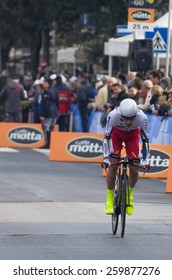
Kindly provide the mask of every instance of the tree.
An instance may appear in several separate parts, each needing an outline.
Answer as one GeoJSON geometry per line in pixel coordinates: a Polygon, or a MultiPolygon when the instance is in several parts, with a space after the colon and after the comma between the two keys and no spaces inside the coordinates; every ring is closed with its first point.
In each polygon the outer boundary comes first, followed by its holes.
{"type": "MultiPolygon", "coordinates": [[[[20,48],[26,46],[30,48],[31,54],[31,65],[32,71],[36,74],[39,61],[39,56],[42,43],[42,31],[45,30],[45,39],[49,40],[48,34],[52,24],[57,15],[58,8],[57,1],[51,0],[48,2],[44,0],[16,0],[12,1],[8,0],[2,0],[0,3],[0,25],[4,27],[0,32],[0,38],[3,43],[1,48],[8,53],[10,48],[13,46],[20,46],[20,48]]],[[[5,66],[5,60],[4,58],[3,67],[5,66]]]]}
{"type": "MultiPolygon", "coordinates": [[[[41,46],[44,40],[44,57],[49,63],[49,51],[50,39],[49,32],[52,30],[54,23],[56,27],[57,41],[58,46],[69,47],[75,45],[82,45],[87,51],[89,59],[93,62],[98,62],[103,55],[103,50],[104,42],[110,37],[114,37],[117,24],[127,24],[127,16],[128,0],[86,0],[65,0],[61,1],[53,0],[0,0],[0,37],[2,57],[2,69],[4,69],[8,58],[8,54],[11,47],[29,47],[31,54],[31,68],[33,73],[36,74],[39,61],[41,46]],[[90,20],[84,22],[81,20],[84,16],[90,20]]],[[[164,0],[162,1],[156,1],[156,9],[158,10],[162,6],[168,8],[168,0],[164,0]]]]}

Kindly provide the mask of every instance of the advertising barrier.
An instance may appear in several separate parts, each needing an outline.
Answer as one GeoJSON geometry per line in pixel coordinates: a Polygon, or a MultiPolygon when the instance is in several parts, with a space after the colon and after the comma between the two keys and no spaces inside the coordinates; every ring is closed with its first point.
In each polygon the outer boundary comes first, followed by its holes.
{"type": "Polygon", "coordinates": [[[170,158],[169,165],[167,177],[166,190],[167,193],[172,193],[172,155],[171,153],[170,158]]]}
{"type": "MultiPolygon", "coordinates": [[[[58,132],[58,125],[56,125],[54,130],[51,134],[50,156],[48,160],[53,161],[76,162],[82,162],[99,163],[103,160],[102,151],[102,142],[105,134],[91,133],[65,132],[58,132]]],[[[25,148],[32,148],[30,149],[38,148],[44,145],[45,143],[44,135],[41,124],[25,123],[6,123],[1,122],[0,125],[1,136],[0,139],[0,147],[25,148]]],[[[166,192],[172,193],[172,145],[168,144],[150,144],[151,151],[150,152],[151,155],[149,161],[151,168],[147,173],[143,175],[143,172],[140,172],[140,177],[149,178],[167,178],[166,192]]]]}
{"type": "MultiPolygon", "coordinates": [[[[44,135],[41,124],[27,123],[15,123],[1,122],[0,125],[1,136],[0,139],[0,147],[24,148],[38,148],[44,145],[45,143],[44,135]]],[[[58,126],[56,126],[55,130],[58,130],[58,126]]]]}
{"type": "Polygon", "coordinates": [[[102,158],[102,143],[104,135],[102,134],[85,133],[65,132],[52,132],[51,137],[51,138],[50,161],[57,161],[80,162],[97,162],[97,163],[101,162],[102,158]]]}
{"type": "MultiPolygon", "coordinates": [[[[82,133],[56,132],[52,132],[51,142],[50,157],[50,161],[57,161],[80,162],[88,162],[101,163],[102,159],[103,159],[102,154],[102,143],[104,135],[102,134],[82,133]]],[[[140,173],[140,177],[157,178],[167,178],[170,156],[172,153],[172,145],[154,144],[150,145],[151,150],[150,154],[151,154],[149,161],[151,168],[144,176],[142,171],[140,173]]]]}
{"type": "Polygon", "coordinates": [[[172,145],[150,144],[150,159],[149,157],[150,170],[143,174],[143,172],[140,172],[140,177],[157,178],[167,178],[169,164],[170,158],[171,153],[172,155],[172,145]]]}

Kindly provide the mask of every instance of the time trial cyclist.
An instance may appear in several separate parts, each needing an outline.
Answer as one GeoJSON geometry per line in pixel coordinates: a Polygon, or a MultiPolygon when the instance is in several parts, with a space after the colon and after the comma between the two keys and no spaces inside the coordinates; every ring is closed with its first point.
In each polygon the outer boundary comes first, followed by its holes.
{"type": "MultiPolygon", "coordinates": [[[[107,191],[107,195],[104,213],[107,214],[113,214],[114,208],[114,189],[117,169],[123,143],[125,144],[126,153],[127,157],[132,159],[134,163],[140,163],[140,135],[142,140],[142,153],[143,161],[142,163],[145,169],[145,170],[149,170],[148,158],[150,149],[149,145],[148,128],[148,124],[146,115],[144,114],[142,110],[138,109],[135,101],[129,98],[122,100],[120,106],[111,111],[108,116],[107,121],[105,135],[103,142],[103,154],[104,158],[102,164],[101,163],[102,168],[108,168],[106,179],[107,191]]],[[[134,209],[133,190],[135,186],[138,179],[139,173],[139,167],[129,165],[129,198],[130,204],[126,208],[126,213],[129,215],[133,215],[134,209]]]]}

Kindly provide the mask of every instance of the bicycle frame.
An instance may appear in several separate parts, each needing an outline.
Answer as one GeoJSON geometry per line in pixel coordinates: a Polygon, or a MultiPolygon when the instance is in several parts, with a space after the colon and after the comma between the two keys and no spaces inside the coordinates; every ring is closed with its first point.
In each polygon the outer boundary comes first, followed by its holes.
{"type": "Polygon", "coordinates": [[[143,168],[139,164],[135,164],[132,159],[128,159],[125,155],[125,157],[120,158],[118,164],[118,168],[117,172],[115,185],[114,200],[115,201],[114,206],[114,212],[112,215],[112,231],[115,236],[116,233],[118,228],[119,218],[120,216],[121,226],[121,237],[124,237],[126,220],[126,207],[130,205],[129,193],[128,182],[128,166],[130,165],[135,166],[139,168],[143,168]]]}

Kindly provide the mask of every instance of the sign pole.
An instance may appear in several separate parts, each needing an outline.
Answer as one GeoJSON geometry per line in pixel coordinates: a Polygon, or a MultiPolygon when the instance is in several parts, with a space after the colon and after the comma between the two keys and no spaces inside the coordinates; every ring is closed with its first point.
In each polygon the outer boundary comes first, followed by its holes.
{"type": "Polygon", "coordinates": [[[108,62],[108,75],[111,76],[112,76],[113,60],[113,59],[111,55],[109,55],[108,62]]]}
{"type": "Polygon", "coordinates": [[[169,61],[170,45],[170,35],[171,33],[170,26],[171,12],[172,0],[169,0],[169,6],[168,21],[168,34],[167,45],[167,49],[166,62],[166,66],[165,73],[166,77],[168,77],[169,69],[169,61]]]}
{"type": "Polygon", "coordinates": [[[156,54],[156,68],[158,71],[159,67],[159,56],[157,52],[156,54]]]}

